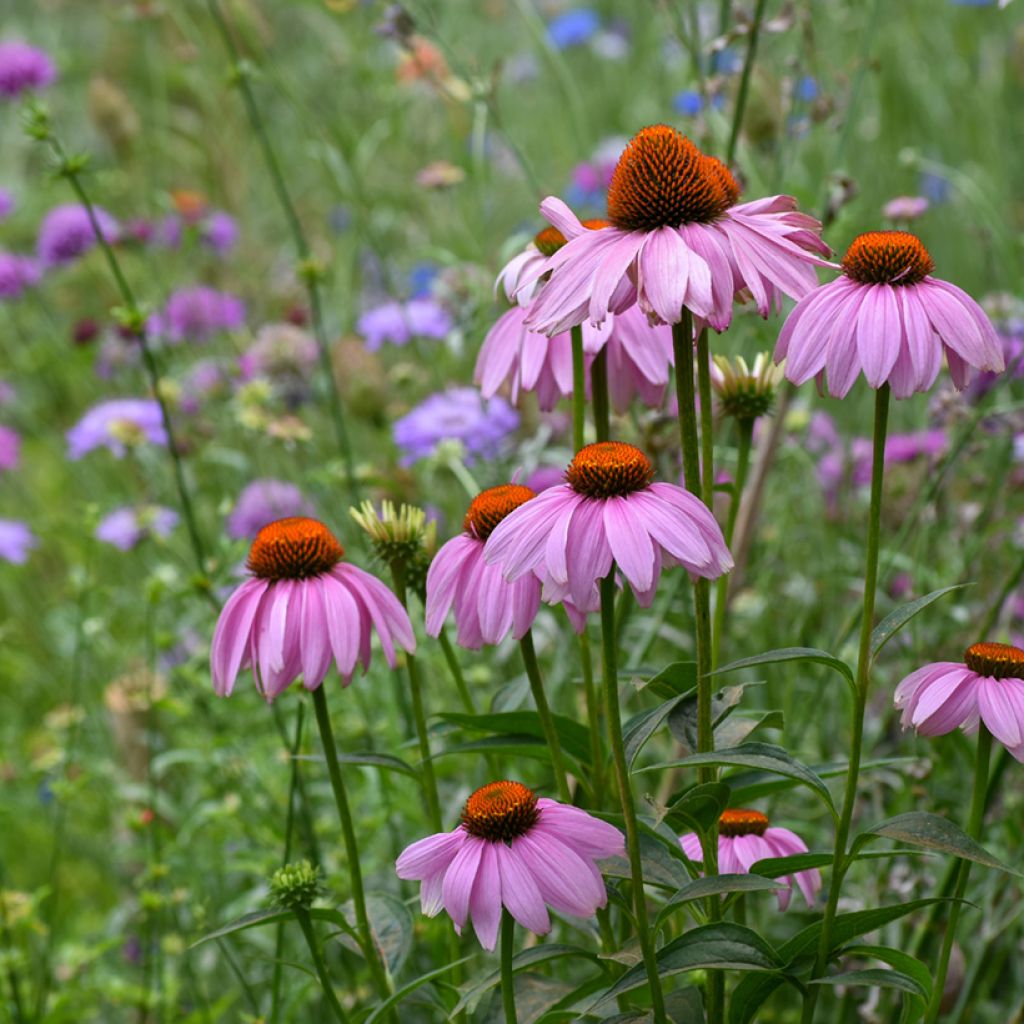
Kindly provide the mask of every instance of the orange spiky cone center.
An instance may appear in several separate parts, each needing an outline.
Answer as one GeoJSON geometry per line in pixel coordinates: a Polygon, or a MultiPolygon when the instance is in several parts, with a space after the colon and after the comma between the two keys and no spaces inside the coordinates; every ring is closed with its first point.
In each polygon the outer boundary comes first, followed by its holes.
{"type": "Polygon", "coordinates": [[[864,284],[885,284],[904,286],[917,284],[933,271],[935,265],[926,248],[916,236],[908,232],[896,230],[867,232],[856,237],[851,244],[841,262],[842,270],[847,277],[864,284]]]}
{"type": "Polygon", "coordinates": [[[538,798],[534,792],[519,782],[503,780],[490,783],[476,790],[468,799],[461,816],[462,827],[471,835],[494,842],[508,842],[526,833],[537,822],[540,812],[537,806],[538,798]]]}
{"type": "Polygon", "coordinates": [[[308,578],[326,573],[343,558],[344,549],[327,527],[317,520],[305,517],[289,517],[266,524],[258,533],[251,547],[246,566],[255,576],[271,580],[308,578]]]}
{"type": "Polygon", "coordinates": [[[578,451],[566,472],[566,480],[577,493],[594,498],[607,498],[626,495],[646,488],[653,481],[654,471],[651,462],[640,449],[627,443],[606,441],[588,445],[578,451]]]}
{"type": "Polygon", "coordinates": [[[463,530],[485,541],[504,518],[521,505],[535,497],[535,492],[529,488],[519,484],[507,484],[490,488],[477,495],[470,504],[463,521],[463,530]]]}

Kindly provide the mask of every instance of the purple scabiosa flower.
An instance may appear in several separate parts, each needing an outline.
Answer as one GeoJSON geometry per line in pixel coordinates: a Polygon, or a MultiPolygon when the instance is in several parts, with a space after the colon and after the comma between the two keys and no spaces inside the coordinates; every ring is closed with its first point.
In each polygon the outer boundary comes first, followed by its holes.
{"type": "Polygon", "coordinates": [[[888,383],[897,399],[930,389],[945,357],[955,387],[960,391],[967,385],[971,368],[1000,372],[1004,369],[1003,354],[995,330],[980,306],[969,295],[950,283],[930,275],[935,265],[919,238],[905,231],[874,231],[857,236],[841,262],[842,276],[800,299],[782,328],[774,355],[776,362],[786,359],[785,376],[797,385],[817,376],[826,376],[830,394],[844,398],[861,372],[872,389],[888,383]]]}
{"type": "Polygon", "coordinates": [[[651,603],[663,568],[682,564],[693,576],[714,579],[731,570],[733,562],[720,529],[707,506],[680,486],[653,481],[654,469],[644,453],[632,445],[618,442],[600,442],[582,447],[568,467],[564,485],[550,488],[509,514],[490,535],[484,552],[487,562],[500,565],[507,580],[514,581],[531,572],[541,576],[545,584],[544,599],[553,602],[569,599],[578,609],[591,610],[597,585],[617,565],[643,607],[651,603]]]}
{"type": "Polygon", "coordinates": [[[139,507],[125,506],[113,510],[100,521],[95,531],[95,537],[123,551],[131,550],[147,537],[165,538],[172,532],[179,520],[178,514],[174,510],[159,506],[143,506],[139,507]]]}
{"type": "MultiPolygon", "coordinates": [[[[788,829],[769,825],[769,819],[761,812],[744,809],[730,809],[723,812],[719,818],[718,849],[718,867],[721,874],[748,874],[752,865],[762,859],[787,857],[808,852],[808,848],[801,838],[788,829]]],[[[816,894],[822,886],[820,870],[809,869],[778,879],[790,887],[778,893],[778,908],[784,911],[788,908],[794,883],[799,887],[808,905],[813,906],[816,894]]],[[[703,857],[699,838],[695,832],[680,836],[680,844],[687,857],[696,863],[702,863],[703,857]]]]}
{"type": "Polygon", "coordinates": [[[25,92],[44,89],[51,84],[57,77],[56,69],[50,57],[42,50],[17,40],[0,41],[0,97],[13,100],[25,92]]]}
{"type": "Polygon", "coordinates": [[[13,194],[8,189],[0,188],[0,221],[8,218],[14,211],[16,204],[13,194]]]}
{"type": "Polygon", "coordinates": [[[170,344],[177,344],[184,341],[205,342],[221,332],[237,330],[244,326],[246,311],[244,302],[235,295],[201,285],[182,289],[172,294],[168,300],[163,311],[151,318],[149,328],[152,333],[161,337],[170,344]]]}
{"type": "Polygon", "coordinates": [[[0,251],[0,301],[16,299],[28,288],[36,284],[41,276],[41,270],[38,262],[34,259],[8,252],[0,251]]]}
{"type": "Polygon", "coordinates": [[[244,353],[239,362],[243,380],[261,376],[285,385],[287,390],[303,390],[316,366],[318,358],[318,350],[315,340],[305,329],[289,323],[274,323],[265,325],[257,332],[253,345],[244,353]]]}
{"type": "Polygon", "coordinates": [[[497,457],[507,437],[519,427],[519,416],[513,407],[499,395],[485,402],[474,388],[448,388],[430,396],[393,424],[393,435],[395,443],[402,453],[401,464],[410,465],[419,459],[433,455],[438,445],[445,440],[459,441],[465,446],[468,462],[477,457],[486,459],[497,457]]]}
{"type": "Polygon", "coordinates": [[[504,579],[498,566],[486,564],[483,557],[485,542],[499,522],[517,507],[535,497],[534,492],[525,486],[508,484],[487,489],[472,500],[463,523],[463,532],[443,545],[432,560],[426,579],[426,630],[428,636],[438,637],[447,616],[454,607],[458,643],[465,648],[477,650],[484,645],[500,643],[510,631],[517,641],[530,629],[539,608],[542,584],[536,575],[529,574],[511,583],[504,579]]]}
{"type": "MultiPolygon", "coordinates": [[[[37,239],[37,254],[44,267],[48,268],[72,262],[90,250],[96,243],[98,238],[86,207],[75,204],[65,204],[48,211],[40,226],[37,239]]],[[[93,211],[103,239],[110,244],[117,242],[120,232],[118,223],[107,211],[95,205],[93,211]]]]}
{"type": "Polygon", "coordinates": [[[550,42],[558,51],[585,44],[593,38],[601,27],[600,18],[596,11],[586,8],[564,11],[549,22],[547,30],[550,42]]]}
{"type": "Polygon", "coordinates": [[[16,469],[19,463],[21,440],[20,435],[14,430],[0,424],[0,471],[8,471],[16,469]]]}
{"type": "Polygon", "coordinates": [[[224,211],[214,210],[205,217],[200,227],[200,238],[202,242],[219,255],[225,255],[233,249],[239,239],[239,230],[237,222],[233,217],[224,211]]]}
{"type": "Polygon", "coordinates": [[[350,683],[358,662],[366,672],[371,657],[371,633],[376,631],[389,666],[396,667],[396,646],[412,654],[416,642],[408,615],[394,594],[373,575],[343,561],[344,549],[327,527],[311,518],[293,517],[275,521],[261,528],[252,545],[246,566],[253,576],[235,590],[226,603],[217,622],[211,646],[211,672],[216,694],[229,697],[239,672],[251,666],[258,690],[270,703],[301,674],[307,690],[319,688],[334,662],[346,687],[350,683]]]}
{"type": "Polygon", "coordinates": [[[188,369],[182,378],[179,405],[183,412],[193,415],[200,411],[203,401],[218,392],[226,390],[229,379],[223,368],[214,359],[204,359],[196,362],[188,369]]]}
{"type": "Polygon", "coordinates": [[[28,558],[30,551],[38,546],[38,540],[26,523],[15,520],[0,519],[0,559],[16,564],[23,564],[28,558]]]}
{"type": "Polygon", "coordinates": [[[889,220],[907,222],[917,219],[927,212],[930,205],[928,198],[921,196],[897,196],[886,203],[882,210],[883,216],[889,220]]]}
{"type": "Polygon", "coordinates": [[[940,429],[932,429],[900,434],[893,434],[886,438],[884,452],[884,460],[887,465],[911,462],[921,458],[934,458],[944,453],[948,445],[948,439],[945,431],[940,429]]]}
{"type": "Polygon", "coordinates": [[[148,399],[122,398],[103,401],[90,408],[74,427],[67,432],[68,458],[75,461],[97,448],[106,448],[119,458],[124,457],[129,447],[145,442],[166,446],[167,438],[158,401],[148,399]]]}
{"type": "Polygon", "coordinates": [[[227,535],[233,539],[254,539],[261,528],[271,522],[290,517],[307,517],[315,515],[316,509],[296,485],[270,478],[252,480],[240,493],[226,523],[227,535]]]}
{"type": "Polygon", "coordinates": [[[365,339],[367,350],[376,351],[385,344],[403,346],[416,337],[443,339],[452,329],[452,319],[446,309],[434,299],[420,297],[403,304],[396,301],[390,301],[366,311],[357,321],[357,332],[365,339]]]}
{"type": "Polygon", "coordinates": [[[981,641],[968,648],[961,663],[941,662],[925,665],[902,680],[895,691],[895,706],[902,711],[901,726],[912,727],[922,736],[939,736],[961,727],[967,733],[975,732],[981,722],[1015,759],[1024,763],[1024,650],[1007,644],[981,641]]]}
{"type": "Polygon", "coordinates": [[[467,801],[458,827],[452,832],[435,834],[410,845],[398,858],[395,871],[401,879],[421,881],[421,907],[426,916],[434,916],[443,908],[449,913],[458,934],[470,919],[481,945],[489,951],[495,949],[503,906],[526,930],[545,935],[551,926],[548,908],[578,918],[589,918],[607,903],[607,890],[595,861],[624,854],[624,840],[619,830],[578,808],[540,797],[519,782],[504,780],[491,783],[475,791],[467,801]]]}

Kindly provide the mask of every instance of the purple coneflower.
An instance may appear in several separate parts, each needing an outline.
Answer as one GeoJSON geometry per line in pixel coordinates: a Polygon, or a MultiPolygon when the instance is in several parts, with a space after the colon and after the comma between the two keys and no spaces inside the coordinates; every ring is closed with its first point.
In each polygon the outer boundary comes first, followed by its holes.
{"type": "Polygon", "coordinates": [[[433,638],[439,636],[446,617],[453,607],[459,646],[475,650],[486,644],[498,644],[511,630],[514,638],[520,641],[530,628],[539,608],[541,593],[541,581],[533,574],[527,574],[513,582],[504,580],[499,566],[486,564],[483,554],[486,540],[501,521],[515,509],[535,497],[534,492],[523,485],[507,484],[487,489],[473,499],[465,516],[462,533],[442,546],[431,563],[426,580],[426,633],[433,638]]]}
{"type": "Polygon", "coordinates": [[[609,575],[614,561],[644,607],[651,602],[663,567],[682,564],[692,575],[713,579],[728,571],[734,564],[716,520],[701,500],[678,486],[653,481],[654,469],[642,451],[632,445],[608,441],[585,446],[575,455],[566,472],[566,484],[548,489],[510,514],[497,526],[486,543],[486,561],[501,565],[505,578],[514,581],[531,572],[544,577],[546,601],[569,600],[582,610],[592,610],[598,582],[609,575]]]}
{"type": "MultiPolygon", "coordinates": [[[[86,206],[74,204],[66,204],[57,207],[48,212],[40,226],[37,239],[37,254],[44,267],[51,267],[72,262],[91,249],[98,239],[86,206]]],[[[111,245],[118,240],[120,229],[117,221],[101,207],[93,206],[93,210],[102,238],[111,245]]]]}
{"type": "Polygon", "coordinates": [[[897,399],[928,390],[936,380],[944,354],[956,389],[966,387],[970,368],[1000,372],[1004,369],[1003,353],[994,328],[978,304],[958,287],[931,275],[935,265],[919,238],[905,231],[876,231],[863,234],[853,240],[841,263],[843,275],[800,300],[782,328],[774,355],[776,362],[786,359],[786,378],[799,385],[817,375],[825,374],[830,395],[844,397],[862,371],[870,387],[877,389],[888,382],[897,399]]]}
{"type": "MultiPolygon", "coordinates": [[[[769,819],[761,812],[744,809],[728,809],[721,814],[718,824],[718,869],[721,874],[748,874],[752,865],[762,859],[786,857],[808,852],[808,848],[802,839],[789,829],[769,825],[769,819]]],[[[778,903],[780,911],[788,908],[794,882],[800,889],[808,905],[813,906],[816,894],[822,885],[820,872],[815,868],[780,877],[779,881],[788,884],[789,888],[778,892],[778,903]]],[[[690,860],[699,863],[704,859],[699,838],[696,833],[688,833],[680,837],[680,845],[690,860]]]]}
{"type": "Polygon", "coordinates": [[[911,726],[922,736],[936,736],[945,734],[959,727],[969,733],[976,732],[980,721],[995,738],[1001,742],[1018,761],[1024,762],[1024,650],[1007,644],[981,641],[968,648],[961,663],[941,662],[925,665],[902,680],[895,691],[895,705],[902,711],[901,722],[904,728],[911,726]]]}
{"type": "Polygon", "coordinates": [[[129,447],[145,442],[162,445],[167,445],[167,438],[159,405],[155,400],[124,398],[104,401],[92,407],[66,435],[69,459],[76,460],[95,449],[105,447],[120,459],[125,455],[129,447]]]}
{"type": "Polygon", "coordinates": [[[244,302],[236,296],[207,286],[194,286],[178,290],[170,296],[163,311],[150,319],[149,330],[173,345],[184,341],[205,342],[221,332],[237,330],[244,326],[246,311],[244,302]]]}
{"type": "Polygon", "coordinates": [[[651,320],[672,324],[680,322],[684,306],[718,330],[724,330],[731,321],[734,296],[749,292],[763,317],[785,294],[798,299],[813,289],[817,282],[813,265],[831,251],[818,237],[821,225],[812,217],[799,213],[791,196],[777,196],[737,205],[740,189],[726,165],[702,152],[688,139],[669,126],[657,125],[643,129],[629,142],[616,167],[608,193],[609,226],[589,231],[560,199],[549,197],[540,205],[544,215],[569,241],[542,266],[551,276],[534,303],[528,323],[535,329],[552,335],[589,319],[593,325],[637,302],[651,320]]]}
{"type": "Polygon", "coordinates": [[[421,905],[424,914],[434,916],[443,908],[448,912],[459,934],[470,918],[481,945],[489,951],[495,949],[503,906],[526,930],[545,935],[551,927],[548,909],[579,918],[588,918],[607,903],[607,890],[595,861],[625,854],[623,838],[619,830],[577,808],[540,797],[519,782],[495,781],[475,791],[466,802],[460,825],[452,832],[434,834],[411,845],[398,858],[395,869],[400,878],[421,881],[421,905]]]}
{"type": "Polygon", "coordinates": [[[17,40],[0,41],[0,96],[12,100],[27,91],[40,90],[50,85],[57,77],[56,69],[51,59],[44,51],[17,40]]]}
{"type": "Polygon", "coordinates": [[[260,530],[252,545],[246,566],[253,576],[232,593],[221,612],[211,643],[211,671],[216,694],[229,696],[240,671],[251,665],[258,689],[269,702],[280,694],[301,674],[305,688],[312,691],[321,685],[333,661],[347,687],[359,662],[365,673],[371,658],[371,631],[376,631],[389,666],[396,667],[396,645],[411,654],[415,649],[415,639],[408,615],[394,594],[371,574],[343,561],[344,549],[324,524],[306,517],[291,517],[270,523],[260,530]]]}

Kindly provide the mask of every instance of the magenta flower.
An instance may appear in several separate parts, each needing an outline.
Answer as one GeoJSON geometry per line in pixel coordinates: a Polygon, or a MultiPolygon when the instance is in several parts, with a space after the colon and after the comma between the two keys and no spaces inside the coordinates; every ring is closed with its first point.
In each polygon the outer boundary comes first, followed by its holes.
{"type": "Polygon", "coordinates": [[[527,324],[550,335],[588,319],[595,325],[635,303],[654,321],[672,324],[681,321],[683,306],[719,331],[730,324],[735,295],[751,294],[762,317],[780,303],[782,293],[798,299],[812,290],[817,282],[813,265],[830,252],[818,236],[821,226],[814,218],[798,212],[792,197],[776,196],[737,206],[740,188],[725,164],[704,154],[688,139],[664,124],[642,129],[628,144],[617,165],[608,194],[609,227],[588,231],[562,200],[550,196],[540,205],[543,214],[569,241],[541,268],[552,276],[535,301],[527,324]]]}
{"type": "Polygon", "coordinates": [[[50,57],[43,51],[20,41],[7,40],[0,42],[0,96],[12,100],[27,91],[40,90],[50,85],[57,77],[56,69],[50,57]]]}
{"type": "Polygon", "coordinates": [[[950,283],[931,276],[935,263],[915,235],[901,231],[877,231],[860,235],[853,241],[841,263],[843,275],[800,300],[784,324],[774,354],[775,362],[786,360],[785,375],[797,385],[825,373],[830,394],[844,398],[861,371],[872,389],[889,382],[897,399],[928,390],[935,382],[944,354],[956,389],[966,387],[970,368],[1000,372],[1004,369],[1003,353],[996,332],[982,309],[966,293],[950,283]]]}
{"type": "Polygon", "coordinates": [[[447,336],[453,326],[451,317],[447,310],[434,299],[424,297],[415,299],[403,304],[396,301],[390,301],[366,311],[357,321],[357,331],[364,338],[368,351],[376,351],[385,344],[403,346],[416,337],[442,339],[447,336]]]}
{"type": "Polygon", "coordinates": [[[1024,649],[1002,643],[980,642],[967,649],[962,663],[942,662],[928,664],[912,673],[900,682],[895,692],[895,706],[902,711],[901,724],[904,728],[911,726],[922,736],[936,736],[945,734],[959,727],[968,733],[976,732],[980,721],[1017,761],[1024,762],[1024,649]]]}
{"type": "Polygon", "coordinates": [[[552,928],[548,909],[579,918],[589,918],[607,904],[607,890],[595,861],[624,854],[623,837],[619,830],[575,807],[537,796],[518,781],[497,781],[476,790],[467,800],[460,825],[452,832],[435,834],[410,845],[396,861],[396,872],[401,879],[421,881],[421,905],[424,915],[434,916],[444,907],[459,934],[470,918],[481,945],[489,951],[495,949],[503,906],[526,930],[545,935],[552,928]]]}
{"type": "Polygon", "coordinates": [[[222,210],[214,210],[206,216],[200,228],[200,237],[203,243],[219,255],[226,255],[237,243],[239,236],[238,224],[232,216],[222,210]]]}
{"type": "Polygon", "coordinates": [[[292,484],[270,478],[252,480],[240,493],[226,523],[227,535],[233,539],[254,539],[262,527],[276,520],[293,517],[310,517],[315,515],[315,508],[298,487],[292,484]]]}
{"type": "MultiPolygon", "coordinates": [[[[786,857],[808,852],[808,848],[802,839],[789,829],[771,826],[767,817],[758,811],[742,809],[730,809],[723,812],[719,818],[718,845],[718,869],[721,874],[749,874],[752,865],[762,859],[786,857]]],[[[788,884],[789,888],[778,892],[778,908],[783,911],[788,908],[794,883],[799,887],[808,905],[813,906],[816,894],[822,885],[820,871],[815,868],[780,877],[779,881],[788,884]]],[[[680,837],[680,844],[687,857],[696,863],[702,862],[703,855],[697,833],[688,833],[680,837]]]]}
{"type": "Polygon", "coordinates": [[[0,221],[7,219],[15,211],[16,203],[13,194],[7,189],[0,187],[0,221]]]}
{"type": "Polygon", "coordinates": [[[535,497],[534,492],[525,486],[508,484],[486,489],[471,502],[463,523],[463,532],[443,545],[432,561],[426,578],[426,631],[428,636],[438,637],[446,618],[453,607],[459,645],[475,651],[485,644],[498,644],[510,631],[517,641],[531,628],[540,604],[541,582],[535,574],[527,574],[513,582],[504,580],[499,566],[486,564],[483,554],[486,540],[498,524],[515,509],[535,497]]]}
{"type": "Polygon", "coordinates": [[[245,325],[246,310],[244,302],[236,296],[205,286],[194,286],[179,290],[171,295],[162,312],[151,317],[148,326],[150,332],[161,337],[169,343],[176,344],[183,341],[206,342],[220,332],[238,330],[245,325]]]}
{"type": "Polygon", "coordinates": [[[334,661],[346,687],[350,683],[358,661],[366,672],[371,658],[371,630],[376,631],[389,666],[397,666],[395,645],[411,653],[417,645],[407,613],[393,593],[371,574],[342,561],[345,549],[319,520],[291,516],[271,523],[260,529],[252,545],[246,566],[253,575],[228,598],[216,625],[211,648],[211,673],[216,694],[229,696],[240,671],[251,666],[258,689],[270,703],[301,674],[307,690],[319,688],[334,661]]]}
{"type": "Polygon", "coordinates": [[[41,276],[41,268],[36,260],[9,252],[0,251],[0,301],[18,298],[26,289],[36,284],[41,276]]]}
{"type": "Polygon", "coordinates": [[[104,401],[92,407],[66,435],[69,459],[76,460],[95,449],[105,447],[120,459],[125,455],[129,447],[146,442],[161,445],[167,445],[167,438],[159,405],[155,400],[124,398],[104,401]]]}
{"type": "Polygon", "coordinates": [[[20,435],[13,429],[0,425],[0,471],[7,471],[16,469],[19,463],[21,440],[20,435]]]}
{"type": "Polygon", "coordinates": [[[26,523],[14,520],[0,519],[0,559],[15,564],[22,564],[27,561],[30,551],[38,546],[38,540],[26,523]]]}
{"type": "Polygon", "coordinates": [[[929,208],[930,204],[928,198],[921,196],[897,196],[885,204],[882,211],[885,218],[896,221],[909,221],[921,217],[929,208]]]}
{"type": "Polygon", "coordinates": [[[167,538],[180,520],[177,512],[169,508],[158,506],[143,506],[139,507],[125,506],[114,510],[104,517],[97,526],[95,533],[96,538],[123,551],[131,550],[148,537],[167,538]]]}
{"type": "Polygon", "coordinates": [[[682,565],[693,575],[711,579],[726,573],[734,564],[715,518],[700,500],[676,485],[653,482],[653,465],[637,447],[619,442],[601,442],[580,449],[566,471],[566,484],[546,490],[508,515],[495,529],[486,543],[485,559],[501,566],[506,579],[514,581],[530,572],[542,576],[545,584],[544,600],[563,601],[567,598],[580,610],[592,610],[598,582],[609,575],[615,563],[644,607],[651,603],[663,566],[682,565]]]}
{"type": "MultiPolygon", "coordinates": [[[[96,244],[98,237],[85,205],[67,204],[52,209],[45,217],[40,226],[37,239],[37,254],[43,266],[47,268],[72,262],[87,252],[96,244]]],[[[101,235],[106,242],[112,244],[118,240],[120,229],[117,221],[106,211],[100,207],[94,205],[93,210],[101,235]]]]}

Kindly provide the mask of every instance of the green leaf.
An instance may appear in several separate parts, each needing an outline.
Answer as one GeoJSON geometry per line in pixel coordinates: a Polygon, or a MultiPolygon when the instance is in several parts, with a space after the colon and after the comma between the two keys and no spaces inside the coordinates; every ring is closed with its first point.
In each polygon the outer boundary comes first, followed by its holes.
{"type": "MultiPolygon", "coordinates": [[[[537,711],[519,711],[474,715],[449,713],[438,716],[441,720],[471,731],[534,737],[543,741],[544,733],[537,711]]],[[[579,761],[586,762],[590,756],[590,742],[587,727],[572,719],[554,714],[555,727],[564,751],[579,761]]]]}
{"type": "Polygon", "coordinates": [[[924,997],[926,993],[917,980],[899,971],[873,968],[854,970],[809,981],[808,984],[825,985],[861,985],[880,988],[896,989],[917,996],[924,997]]]}
{"type": "Polygon", "coordinates": [[[733,662],[716,670],[712,675],[719,675],[762,665],[797,661],[801,661],[825,665],[842,675],[851,687],[855,686],[853,671],[845,662],[823,650],[812,648],[793,647],[774,650],[733,662]]]}
{"type": "Polygon", "coordinates": [[[678,907],[686,903],[702,899],[710,895],[726,893],[772,892],[788,888],[785,884],[777,883],[753,874],[725,874],[709,877],[703,877],[693,880],[682,887],[666,902],[657,915],[656,928],[678,907]]]}
{"type": "Polygon", "coordinates": [[[627,764],[631,770],[636,759],[646,743],[665,720],[689,694],[680,694],[664,702],[657,707],[644,711],[630,719],[624,726],[623,737],[627,764]]]}
{"type": "Polygon", "coordinates": [[[711,765],[754,768],[791,778],[809,787],[822,799],[835,818],[836,812],[830,792],[819,776],[808,767],[795,760],[782,748],[774,745],[752,742],[735,747],[692,755],[681,760],[663,763],[640,770],[651,771],[680,766],[691,767],[711,765]]]}
{"type": "MultiPolygon", "coordinates": [[[[797,780],[768,775],[767,773],[750,771],[729,776],[733,802],[738,806],[745,806],[757,799],[778,794],[797,785],[797,780]]],[[[822,780],[845,777],[849,769],[846,762],[827,762],[810,767],[822,780]]],[[[894,766],[917,763],[920,758],[908,757],[874,759],[861,763],[861,773],[894,766]]]]}
{"type": "Polygon", "coordinates": [[[888,819],[859,834],[851,846],[851,852],[857,851],[860,847],[878,837],[889,838],[927,849],[946,853],[1024,878],[1024,873],[1007,865],[981,846],[954,823],[943,817],[925,812],[908,812],[888,819]]]}
{"type": "MultiPolygon", "coordinates": [[[[292,919],[293,915],[292,911],[269,908],[246,914],[194,941],[188,948],[192,949],[204,943],[241,931],[267,924],[271,924],[292,919]]],[[[311,908],[308,915],[315,920],[325,920],[351,932],[351,927],[338,910],[325,908],[311,908]]]]}
{"type": "MultiPolygon", "coordinates": [[[[686,695],[668,717],[669,729],[680,744],[682,756],[689,756],[697,751],[697,696],[686,695]]],[[[743,683],[726,687],[712,695],[711,711],[717,746],[730,746],[718,741],[722,732],[722,724],[738,705],[746,688],[761,683],[743,683]]]]}
{"type": "MultiPolygon", "coordinates": [[[[771,878],[816,868],[831,867],[833,860],[833,854],[808,852],[779,858],[765,858],[751,865],[751,872],[771,878]]],[[[929,856],[923,850],[900,847],[891,850],[877,851],[863,851],[852,855],[851,860],[875,859],[886,859],[896,856],[929,856]]]]}
{"type": "MultiPolygon", "coordinates": [[[[639,837],[643,875],[646,884],[674,891],[682,887],[689,879],[682,862],[682,852],[679,848],[679,858],[673,856],[665,843],[648,832],[641,822],[641,831],[639,837]]],[[[600,861],[599,866],[603,874],[612,877],[631,880],[632,874],[629,860],[624,856],[604,859],[600,861]]]]}
{"type": "MultiPolygon", "coordinates": [[[[719,922],[690,930],[658,951],[656,959],[660,978],[699,969],[734,969],[748,971],[777,971],[783,963],[774,949],[757,933],[741,925],[719,922]]],[[[619,996],[647,983],[646,971],[643,964],[639,964],[629,970],[605,993],[583,1010],[593,1010],[612,1001],[619,996]]]]}
{"type": "Polygon", "coordinates": [[[898,607],[889,613],[872,631],[870,639],[871,658],[874,659],[892,636],[921,611],[946,594],[974,584],[967,583],[943,587],[913,601],[898,607]]]}
{"type": "Polygon", "coordinates": [[[925,1002],[929,1001],[932,995],[933,981],[929,968],[917,958],[901,950],[887,946],[858,944],[846,947],[841,951],[841,956],[860,957],[879,960],[889,965],[915,981],[921,989],[925,1002]]]}
{"type": "Polygon", "coordinates": [[[696,663],[692,661],[671,663],[648,680],[634,680],[634,685],[639,692],[649,693],[663,701],[683,695],[695,689],[697,680],[696,663]]]}
{"type": "Polygon", "coordinates": [[[338,758],[342,763],[370,766],[397,772],[408,775],[416,779],[420,778],[419,772],[410,764],[395,756],[370,752],[361,752],[359,753],[339,753],[338,758]]]}
{"type": "Polygon", "coordinates": [[[492,736],[473,741],[453,744],[433,753],[431,758],[435,760],[449,755],[473,752],[510,754],[522,757],[529,757],[550,762],[550,751],[545,741],[529,735],[511,735],[507,736],[492,736]]]}
{"type": "Polygon", "coordinates": [[[730,787],[722,782],[698,784],[683,792],[682,796],[668,807],[663,818],[666,824],[676,832],[693,831],[700,833],[708,832],[728,805],[731,793],[730,787]]]}
{"type": "Polygon", "coordinates": [[[714,729],[715,748],[734,747],[747,741],[749,736],[757,729],[782,729],[784,724],[783,713],[778,710],[740,712],[732,715],[714,729]]]}
{"type": "Polygon", "coordinates": [[[475,957],[467,956],[422,975],[411,981],[398,990],[390,997],[374,1009],[370,1016],[366,1019],[365,1024],[372,1024],[385,1018],[393,1008],[398,1005],[409,995],[424,985],[450,972],[459,966],[468,962],[475,957]]]}

